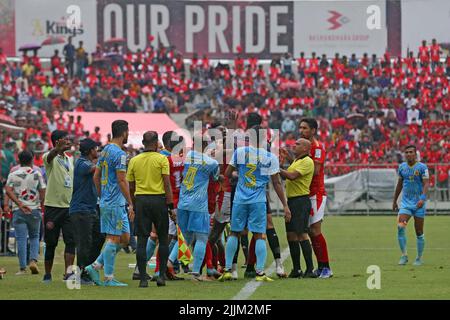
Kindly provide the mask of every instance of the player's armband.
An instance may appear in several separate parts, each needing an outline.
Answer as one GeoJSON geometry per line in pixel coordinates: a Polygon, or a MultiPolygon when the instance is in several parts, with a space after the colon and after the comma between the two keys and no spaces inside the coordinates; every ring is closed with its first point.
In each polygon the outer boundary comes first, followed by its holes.
{"type": "Polygon", "coordinates": [[[419,199],[423,201],[426,201],[426,195],[424,194],[422,194],[419,199]]]}

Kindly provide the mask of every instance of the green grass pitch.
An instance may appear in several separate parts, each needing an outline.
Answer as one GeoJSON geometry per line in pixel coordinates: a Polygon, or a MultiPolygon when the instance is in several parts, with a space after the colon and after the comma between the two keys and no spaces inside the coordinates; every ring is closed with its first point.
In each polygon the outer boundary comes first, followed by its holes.
{"type": "MultiPolygon", "coordinates": [[[[262,283],[248,299],[300,299],[450,299],[450,245],[449,241],[450,227],[450,216],[430,216],[426,218],[425,225],[426,245],[424,255],[424,265],[420,267],[413,267],[416,250],[413,222],[408,227],[408,238],[409,264],[405,266],[398,266],[399,252],[396,236],[396,218],[392,216],[327,216],[323,228],[327,241],[334,277],[330,279],[278,279],[271,283],[262,283]],[[367,285],[368,274],[367,267],[371,265],[378,265],[381,271],[381,289],[368,290],[367,285]]],[[[15,299],[70,299],[121,299],[163,299],[167,300],[190,299],[231,299],[236,296],[249,280],[243,278],[244,269],[239,268],[240,280],[224,283],[219,282],[197,283],[189,280],[172,282],[167,280],[167,286],[158,288],[153,281],[147,289],[137,289],[138,282],[131,280],[132,269],[127,268],[129,263],[135,263],[135,255],[120,252],[116,264],[116,277],[130,285],[125,288],[83,287],[79,290],[69,290],[62,280],[63,268],[63,245],[59,245],[53,272],[53,283],[47,286],[42,283],[43,262],[38,263],[42,273],[38,275],[14,276],[18,266],[17,257],[0,257],[0,266],[8,269],[4,279],[0,281],[0,300],[15,299]]],[[[287,246],[283,220],[279,218],[274,220],[283,251],[287,246]]],[[[289,256],[284,263],[287,273],[292,268],[289,256]]],[[[274,260],[269,249],[267,267],[274,260]]],[[[240,267],[243,261],[240,253],[240,267]]],[[[306,265],[302,256],[302,266],[306,265]]]]}

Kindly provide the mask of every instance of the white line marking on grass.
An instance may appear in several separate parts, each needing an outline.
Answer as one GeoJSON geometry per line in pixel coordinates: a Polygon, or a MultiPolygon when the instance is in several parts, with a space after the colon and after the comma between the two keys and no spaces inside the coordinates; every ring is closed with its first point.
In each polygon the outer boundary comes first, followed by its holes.
{"type": "MultiPolygon", "coordinates": [[[[245,300],[249,298],[257,289],[262,283],[255,280],[252,280],[247,283],[239,292],[236,296],[235,296],[230,300],[245,300]]],[[[276,271],[276,264],[275,259],[270,266],[270,267],[265,270],[265,273],[269,276],[276,271]]],[[[281,254],[281,263],[283,263],[286,259],[290,255],[289,248],[286,248],[281,254]]]]}

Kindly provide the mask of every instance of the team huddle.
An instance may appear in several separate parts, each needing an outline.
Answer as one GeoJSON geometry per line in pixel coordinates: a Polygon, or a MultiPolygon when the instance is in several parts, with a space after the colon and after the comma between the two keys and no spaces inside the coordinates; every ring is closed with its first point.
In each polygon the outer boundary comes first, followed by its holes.
{"type": "MultiPolygon", "coordinates": [[[[39,216],[39,202],[45,206],[45,269],[44,282],[50,282],[55,250],[62,229],[65,245],[66,281],[73,276],[67,268],[73,264],[76,255],[82,283],[103,286],[128,286],[114,277],[116,255],[130,240],[130,223],[134,225],[134,234],[137,238],[136,267],[131,278],[139,281],[139,287],[148,287],[148,281],[156,281],[157,286],[164,286],[167,280],[185,280],[177,275],[181,268],[195,281],[234,280],[238,279],[237,264],[240,246],[244,252],[246,269],[243,276],[260,281],[275,281],[265,274],[267,256],[266,239],[273,254],[277,277],[282,278],[329,278],[333,276],[329,263],[327,243],[321,229],[327,198],[324,181],[325,149],[315,137],[319,126],[314,118],[305,118],[300,121],[298,139],[293,150],[280,149],[278,155],[271,151],[269,132],[261,126],[261,116],[251,112],[247,118],[247,129],[238,134],[220,125],[196,133],[189,149],[183,137],[171,131],[164,133],[161,143],[157,132],[149,131],[143,135],[143,151],[130,160],[123,148],[128,139],[128,122],[116,119],[112,125],[112,138],[99,155],[95,141],[86,138],[80,144],[81,157],[75,161],[67,151],[72,147],[65,132],[56,130],[52,134],[53,149],[44,156],[47,178],[47,188],[41,175],[32,168],[32,155],[24,151],[19,156],[21,168],[10,174],[5,191],[14,204],[18,216],[27,219],[27,215],[39,216]],[[284,270],[279,241],[272,219],[268,188],[270,181],[283,207],[287,239],[293,268],[288,275],[284,270]],[[156,252],[156,268],[153,277],[147,273],[148,262],[156,252]],[[24,184],[35,187],[32,199],[22,191],[24,184]],[[180,251],[185,251],[192,247],[192,258],[180,259],[180,251]],[[303,271],[301,265],[301,252],[307,266],[303,271]],[[220,133],[221,139],[214,137],[213,130],[220,133]],[[225,141],[230,138],[234,141],[231,147],[225,141]],[[313,251],[317,261],[317,268],[314,268],[313,251]],[[247,232],[253,234],[249,244],[247,232]],[[100,276],[102,269],[104,274],[103,281],[100,276]]],[[[417,162],[416,147],[408,146],[405,150],[406,161],[398,169],[399,179],[394,196],[393,210],[398,212],[398,240],[402,254],[399,264],[404,265],[408,262],[405,228],[410,218],[414,216],[417,239],[417,255],[414,264],[421,265],[425,242],[423,230],[426,196],[428,189],[428,169],[423,163],[417,162]],[[403,189],[400,210],[396,202],[403,189]]],[[[39,239],[30,233],[31,251],[30,269],[36,274],[39,239]]],[[[20,272],[26,272],[26,242],[19,247],[20,272]]]]}

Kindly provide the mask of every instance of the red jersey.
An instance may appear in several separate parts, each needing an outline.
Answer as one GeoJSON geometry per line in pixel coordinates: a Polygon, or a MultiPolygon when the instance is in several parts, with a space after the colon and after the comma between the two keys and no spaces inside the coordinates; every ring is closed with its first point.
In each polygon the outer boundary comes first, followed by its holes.
{"type": "Polygon", "coordinates": [[[182,174],[184,169],[184,164],[181,158],[182,157],[174,157],[171,155],[168,156],[169,163],[171,188],[172,190],[174,207],[176,208],[178,204],[182,178],[182,174]]]}
{"type": "Polygon", "coordinates": [[[431,60],[434,62],[439,62],[440,58],[440,48],[439,44],[435,44],[430,46],[430,50],[431,60]]]}
{"type": "Polygon", "coordinates": [[[95,132],[91,134],[90,138],[96,142],[101,142],[101,134],[99,133],[95,133],[95,132]]]}
{"type": "Polygon", "coordinates": [[[326,156],[326,152],[324,146],[318,140],[314,139],[311,146],[311,157],[315,163],[322,164],[318,175],[314,175],[310,187],[310,196],[318,195],[325,196],[326,194],[324,183],[324,164],[326,156]]]}
{"type": "Polygon", "coordinates": [[[211,178],[210,178],[208,186],[208,210],[209,214],[214,214],[215,212],[218,195],[220,191],[220,183],[219,181],[215,181],[211,178]]]}
{"type": "Polygon", "coordinates": [[[429,50],[428,46],[422,46],[420,47],[419,48],[419,58],[421,62],[428,62],[430,57],[429,56],[429,50]]]}
{"type": "MultiPolygon", "coordinates": [[[[228,164],[224,164],[221,166],[221,170],[220,174],[224,175],[224,179],[222,183],[221,184],[221,192],[231,192],[232,190],[229,178],[225,175],[226,168],[228,167],[228,164]]],[[[224,160],[226,160],[225,158],[224,160]]]]}

